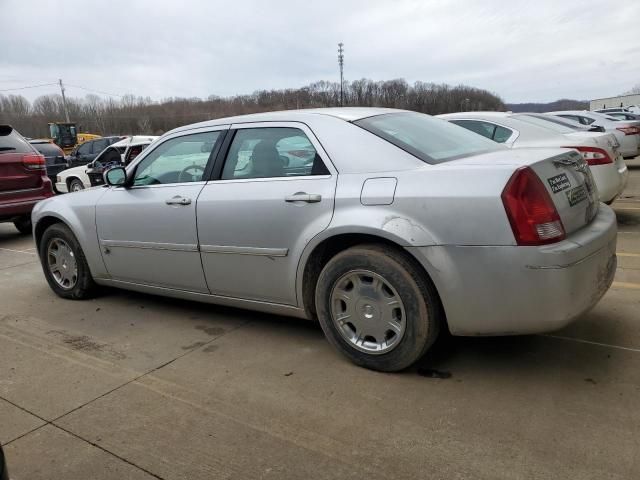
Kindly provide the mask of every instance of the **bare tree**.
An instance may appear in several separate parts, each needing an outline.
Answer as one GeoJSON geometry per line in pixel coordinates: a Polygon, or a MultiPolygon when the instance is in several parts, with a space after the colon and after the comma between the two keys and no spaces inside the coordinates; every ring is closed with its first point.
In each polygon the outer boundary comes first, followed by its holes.
{"type": "MultiPolygon", "coordinates": [[[[319,81],[298,89],[261,90],[248,95],[239,95],[225,98],[212,95],[205,99],[193,98],[169,98],[159,101],[153,101],[149,98],[127,95],[118,100],[112,98],[104,99],[94,95],[87,95],[84,99],[68,98],[67,103],[71,119],[77,123],[79,130],[104,135],[115,134],[160,134],[178,126],[214,118],[274,110],[338,106],[340,98],[340,86],[338,82],[319,81]]],[[[448,85],[420,82],[410,85],[403,79],[376,81],[368,79],[360,79],[352,82],[344,81],[344,106],[392,107],[434,114],[456,111],[465,108],[503,110],[506,106],[498,96],[487,91],[462,85],[453,87],[448,85]]],[[[26,136],[43,137],[48,135],[47,122],[64,121],[64,112],[60,95],[47,95],[39,97],[31,105],[23,96],[0,96],[0,123],[11,123],[26,136]]]]}

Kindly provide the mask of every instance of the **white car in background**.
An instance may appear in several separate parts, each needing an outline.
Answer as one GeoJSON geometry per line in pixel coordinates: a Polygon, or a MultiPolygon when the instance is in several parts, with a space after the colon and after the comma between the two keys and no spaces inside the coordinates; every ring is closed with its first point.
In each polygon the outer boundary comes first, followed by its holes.
{"type": "Polygon", "coordinates": [[[605,132],[614,134],[620,144],[620,152],[624,158],[633,158],[640,154],[640,121],[632,121],[620,120],[602,113],[586,111],[575,110],[573,111],[562,111],[548,112],[547,115],[565,118],[586,125],[599,126],[604,128],[605,132]]]}
{"type": "Polygon", "coordinates": [[[610,204],[621,194],[626,185],[628,174],[627,166],[619,152],[616,138],[613,134],[585,131],[581,126],[574,126],[562,120],[534,113],[484,112],[468,112],[439,115],[438,117],[468,129],[497,142],[502,143],[512,148],[539,147],[563,147],[577,149],[588,163],[598,189],[600,200],[610,204]]]}
{"type": "Polygon", "coordinates": [[[118,160],[126,166],[145,148],[155,140],[158,136],[131,136],[112,144],[103,150],[94,160],[87,164],[65,170],[61,172],[57,175],[55,185],[58,192],[65,193],[78,191],[98,185],[102,184],[101,174],[97,174],[96,166],[101,168],[106,164],[113,163],[114,159],[118,160]],[[94,174],[90,173],[94,170],[94,174]]]}

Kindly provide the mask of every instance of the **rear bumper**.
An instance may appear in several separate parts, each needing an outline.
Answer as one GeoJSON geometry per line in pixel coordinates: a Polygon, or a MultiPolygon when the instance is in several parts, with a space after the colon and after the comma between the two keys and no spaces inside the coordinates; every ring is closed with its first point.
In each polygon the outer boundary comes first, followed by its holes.
{"type": "Polygon", "coordinates": [[[590,166],[598,190],[600,201],[607,203],[613,202],[623,191],[626,185],[628,174],[628,170],[625,162],[621,160],[613,164],[594,166],[590,166]]]}
{"type": "Polygon", "coordinates": [[[0,220],[7,220],[16,217],[29,214],[36,203],[53,195],[52,185],[49,177],[43,177],[41,188],[10,192],[0,192],[0,220]]]}
{"type": "Polygon", "coordinates": [[[636,157],[640,153],[639,148],[639,135],[625,135],[620,143],[619,152],[624,158],[629,158],[636,157]]]}
{"type": "Polygon", "coordinates": [[[563,327],[593,307],[606,292],[612,283],[616,267],[616,243],[617,227],[615,214],[608,206],[600,205],[599,212],[591,223],[562,242],[540,247],[498,246],[451,246],[413,247],[408,249],[429,271],[440,294],[450,330],[453,334],[466,336],[528,334],[552,331],[563,327]]]}

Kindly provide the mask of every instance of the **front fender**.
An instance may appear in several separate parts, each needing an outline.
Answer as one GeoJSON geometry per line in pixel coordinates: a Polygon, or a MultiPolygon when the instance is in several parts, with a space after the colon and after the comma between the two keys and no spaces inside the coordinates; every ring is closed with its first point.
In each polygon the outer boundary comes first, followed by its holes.
{"type": "Polygon", "coordinates": [[[36,233],[38,226],[41,222],[55,219],[67,225],[75,236],[80,244],[92,274],[93,278],[108,278],[108,273],[104,264],[98,241],[96,225],[95,205],[98,198],[105,193],[107,189],[97,188],[50,198],[38,203],[32,211],[32,222],[36,233]]]}

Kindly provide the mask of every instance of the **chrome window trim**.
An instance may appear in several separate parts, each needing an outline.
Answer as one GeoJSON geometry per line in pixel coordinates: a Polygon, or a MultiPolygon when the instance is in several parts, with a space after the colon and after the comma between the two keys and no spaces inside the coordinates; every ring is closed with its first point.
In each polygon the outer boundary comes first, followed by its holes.
{"type": "Polygon", "coordinates": [[[309,180],[330,179],[332,178],[332,175],[302,175],[300,176],[269,177],[257,178],[239,178],[235,179],[215,180],[211,180],[207,182],[207,185],[214,184],[239,183],[259,182],[272,181],[272,182],[279,181],[309,180]]]}
{"type": "Polygon", "coordinates": [[[200,185],[205,185],[207,182],[203,180],[196,182],[180,182],[163,184],[143,185],[136,185],[129,187],[124,187],[120,186],[116,187],[110,187],[113,188],[131,190],[144,189],[153,188],[174,187],[178,186],[193,185],[195,186],[200,185]]]}

